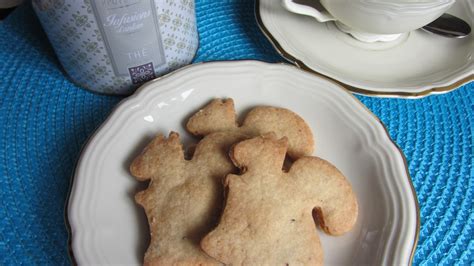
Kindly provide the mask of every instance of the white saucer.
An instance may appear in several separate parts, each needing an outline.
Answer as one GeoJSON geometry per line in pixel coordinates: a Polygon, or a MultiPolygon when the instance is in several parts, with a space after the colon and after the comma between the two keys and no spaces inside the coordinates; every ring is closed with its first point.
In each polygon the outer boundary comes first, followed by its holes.
{"type": "Polygon", "coordinates": [[[71,247],[78,265],[140,265],[149,240],[148,226],[142,208],[134,202],[133,196],[145,187],[134,179],[128,171],[131,161],[144,147],[153,135],[160,133],[167,134],[172,130],[179,132],[186,146],[197,141],[184,131],[183,125],[188,117],[216,97],[233,97],[239,115],[254,106],[267,105],[288,108],[296,112],[311,126],[316,142],[316,155],[331,162],[342,171],[351,183],[358,199],[359,207],[358,221],[352,231],[340,237],[329,236],[314,228],[321,238],[326,265],[408,265],[413,255],[419,231],[419,208],[403,154],[390,138],[382,123],[356,98],[336,84],[286,64],[270,64],[254,61],[214,62],[190,66],[146,84],[133,95],[119,105],[86,145],[77,166],[68,205],[68,217],[72,236],[71,247]]]}
{"type": "MultiPolygon", "coordinates": [[[[393,42],[383,43],[363,43],[338,30],[333,22],[321,23],[311,17],[292,13],[284,8],[279,1],[271,0],[257,0],[256,9],[257,20],[262,30],[281,54],[285,58],[303,69],[323,75],[334,80],[353,92],[374,96],[403,97],[418,97],[450,91],[474,79],[474,32],[464,39],[451,39],[432,34],[419,30],[408,33],[393,42]]],[[[474,23],[474,0],[458,0],[448,12],[462,18],[473,27],[474,23]]]]}

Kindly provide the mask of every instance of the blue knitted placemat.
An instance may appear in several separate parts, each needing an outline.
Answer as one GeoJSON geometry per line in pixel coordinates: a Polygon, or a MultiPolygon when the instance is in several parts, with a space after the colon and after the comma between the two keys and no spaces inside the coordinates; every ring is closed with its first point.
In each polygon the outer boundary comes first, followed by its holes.
{"type": "MultiPolygon", "coordinates": [[[[0,24],[0,246],[0,265],[38,264],[43,265],[70,264],[67,251],[67,233],[64,221],[64,206],[74,165],[84,142],[103,121],[120,97],[97,95],[81,89],[70,82],[65,76],[30,6],[22,6],[0,24]]],[[[474,82],[448,94],[427,97],[419,100],[385,99],[358,96],[386,125],[392,137],[405,152],[421,207],[421,228],[419,241],[414,260],[414,264],[474,264],[474,216],[473,212],[474,184],[473,150],[474,82]]],[[[283,61],[258,29],[254,18],[253,1],[197,1],[196,5],[200,38],[200,48],[195,61],[255,59],[271,62],[283,61]]]]}

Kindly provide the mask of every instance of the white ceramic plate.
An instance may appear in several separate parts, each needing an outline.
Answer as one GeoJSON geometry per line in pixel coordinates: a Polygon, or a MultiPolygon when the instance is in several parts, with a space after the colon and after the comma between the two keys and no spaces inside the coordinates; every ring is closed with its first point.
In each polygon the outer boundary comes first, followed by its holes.
{"type": "MultiPolygon", "coordinates": [[[[440,93],[452,90],[474,79],[474,33],[463,39],[451,39],[435,35],[419,30],[409,33],[390,43],[378,43],[370,44],[357,41],[348,35],[341,32],[337,29],[333,22],[321,23],[312,17],[295,14],[288,11],[282,6],[281,1],[269,0],[257,0],[256,11],[257,20],[262,30],[281,54],[285,58],[303,69],[329,77],[353,92],[369,95],[380,96],[405,97],[419,97],[435,93],[440,93]]],[[[474,23],[474,0],[458,0],[448,12],[464,19],[473,27],[474,23]]]]}
{"type": "Polygon", "coordinates": [[[134,193],[143,188],[128,172],[130,162],[154,135],[159,132],[166,134],[171,130],[178,131],[187,145],[194,141],[182,128],[186,118],[215,97],[230,97],[234,99],[238,113],[257,105],[270,105],[288,108],[298,113],[310,124],[316,139],[316,155],[328,160],[337,166],[351,182],[358,198],[360,211],[357,224],[351,232],[341,237],[330,237],[319,231],[324,249],[325,261],[328,265],[373,264],[399,265],[409,263],[416,244],[419,228],[418,207],[416,198],[402,153],[392,141],[380,121],[348,92],[332,82],[300,70],[294,66],[251,61],[206,63],[185,68],[165,77],[146,84],[138,92],[121,103],[91,139],[85,148],[77,166],[68,207],[68,215],[72,236],[72,249],[76,260],[80,265],[103,264],[140,264],[148,239],[148,229],[143,211],[133,200],[134,193]]]}

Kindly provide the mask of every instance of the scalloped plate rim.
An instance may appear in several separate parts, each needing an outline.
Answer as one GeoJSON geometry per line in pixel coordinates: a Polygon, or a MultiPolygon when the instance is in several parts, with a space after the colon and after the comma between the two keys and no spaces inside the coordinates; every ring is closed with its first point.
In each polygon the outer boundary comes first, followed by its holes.
{"type": "MultiPolygon", "coordinates": [[[[153,88],[161,85],[161,80],[167,80],[174,79],[175,74],[191,72],[195,70],[200,70],[201,66],[218,68],[222,67],[233,68],[246,66],[272,69],[289,67],[288,69],[295,68],[285,64],[271,64],[254,61],[242,61],[238,62],[222,62],[202,63],[195,65],[189,66],[147,83],[140,88],[135,94],[119,103],[106,120],[91,137],[84,147],[83,152],[77,164],[75,174],[72,182],[70,194],[68,198],[67,211],[68,220],[70,228],[71,236],[70,240],[71,244],[71,258],[77,262],[84,262],[82,257],[76,260],[78,254],[82,255],[80,250],[74,250],[78,247],[73,244],[77,241],[77,236],[81,237],[81,234],[77,234],[78,230],[82,230],[77,222],[73,219],[77,213],[75,213],[74,205],[80,200],[81,195],[77,195],[78,191],[78,182],[81,178],[79,171],[86,158],[84,156],[92,150],[91,143],[96,143],[98,138],[103,136],[105,130],[113,124],[114,118],[119,117],[120,112],[127,111],[126,107],[134,103],[150,99],[140,99],[151,93],[153,88]]],[[[416,213],[415,237],[412,242],[412,249],[410,257],[410,263],[413,257],[413,253],[417,242],[419,231],[419,209],[415,191],[411,182],[405,158],[402,152],[389,135],[383,123],[352,95],[341,88],[344,93],[357,103],[375,120],[372,123],[378,124],[385,133],[388,141],[398,150],[399,154],[393,156],[399,156],[405,167],[405,172],[407,180],[411,188],[411,195],[416,213]]],[[[169,88],[163,92],[159,92],[156,97],[164,93],[172,92],[175,88],[169,88]]],[[[322,82],[332,82],[321,79],[322,82]]],[[[186,81],[180,81],[183,83],[186,81]]]]}

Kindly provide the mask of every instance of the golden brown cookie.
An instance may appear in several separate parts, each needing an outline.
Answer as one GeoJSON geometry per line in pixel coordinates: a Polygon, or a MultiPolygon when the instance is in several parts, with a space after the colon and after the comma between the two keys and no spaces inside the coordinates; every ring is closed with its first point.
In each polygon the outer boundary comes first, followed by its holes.
{"type": "Polygon", "coordinates": [[[151,237],[150,244],[145,254],[144,265],[212,265],[220,263],[206,255],[199,247],[199,243],[203,236],[210,231],[216,222],[216,218],[220,212],[223,199],[222,177],[235,169],[228,157],[228,148],[237,141],[245,138],[240,133],[224,132],[219,132],[211,134],[199,142],[191,160],[185,160],[182,145],[177,133],[172,132],[167,139],[163,135],[158,135],[133,162],[130,168],[131,173],[139,180],[150,180],[149,187],[136,195],[136,201],[144,208],[147,215],[151,237]]]}
{"type": "Polygon", "coordinates": [[[151,235],[151,241],[144,260],[146,265],[163,264],[213,264],[217,262],[205,254],[198,245],[200,241],[216,224],[222,210],[223,198],[223,180],[226,175],[237,170],[228,156],[230,147],[241,140],[274,130],[283,136],[288,136],[294,145],[291,150],[293,158],[311,154],[313,149],[313,137],[308,125],[297,115],[286,109],[267,107],[255,107],[246,117],[241,128],[236,123],[233,101],[229,100],[216,100],[190,118],[187,126],[190,131],[198,135],[206,135],[197,145],[193,158],[188,161],[184,159],[183,149],[177,133],[171,133],[168,140],[159,134],[134,161],[130,168],[132,174],[139,180],[151,180],[149,187],[136,196],[136,200],[145,210],[148,219],[151,235]]]}
{"type": "Polygon", "coordinates": [[[269,132],[274,132],[280,138],[285,136],[289,139],[288,155],[294,159],[312,154],[314,149],[314,142],[311,130],[305,121],[295,113],[287,109],[267,106],[261,106],[253,108],[245,117],[240,127],[236,120],[236,114],[233,99],[216,99],[200,110],[189,119],[186,127],[193,135],[204,136],[213,132],[222,131],[234,131],[251,136],[257,136],[269,132]]]}
{"type": "Polygon", "coordinates": [[[318,235],[315,230],[315,220],[324,231],[332,235],[340,235],[350,230],[355,223],[358,212],[357,201],[350,184],[338,169],[326,161],[316,157],[303,157],[294,162],[287,174],[281,171],[288,145],[286,137],[278,140],[273,133],[237,143],[230,154],[235,165],[244,170],[242,175],[228,175],[225,182],[228,189],[226,204],[219,225],[202,240],[201,246],[207,254],[226,264],[237,265],[322,265],[323,253],[318,235]]]}

